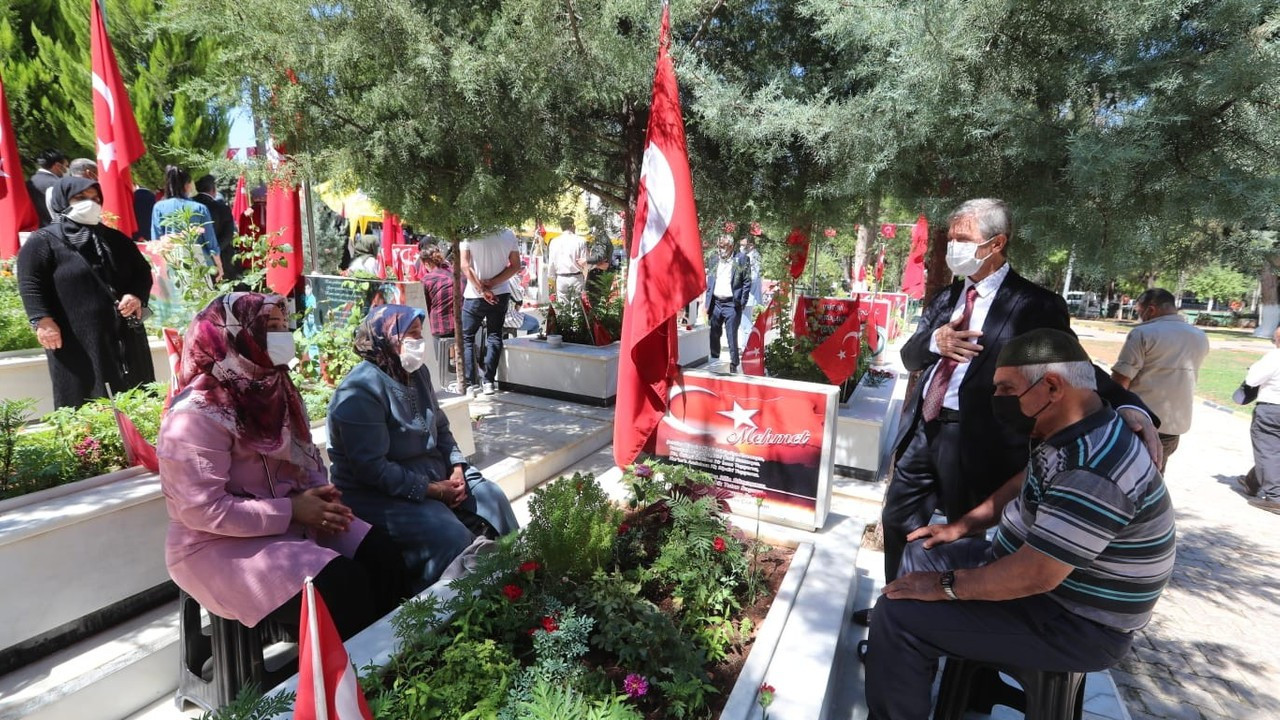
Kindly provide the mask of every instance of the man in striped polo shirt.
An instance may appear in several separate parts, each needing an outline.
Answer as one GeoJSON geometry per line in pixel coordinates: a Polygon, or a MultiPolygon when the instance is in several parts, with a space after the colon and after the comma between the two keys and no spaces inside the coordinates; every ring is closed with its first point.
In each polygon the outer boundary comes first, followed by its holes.
{"type": "Polygon", "coordinates": [[[1034,444],[1027,467],[974,510],[952,523],[922,527],[910,535],[901,576],[886,586],[873,614],[866,663],[866,690],[871,719],[880,720],[925,720],[930,714],[930,688],[938,657],[953,656],[1043,670],[1087,672],[1111,667],[1129,650],[1133,631],[1144,627],[1172,571],[1175,551],[1174,512],[1161,476],[1140,440],[1095,392],[1095,374],[1088,356],[1073,335],[1042,328],[1012,339],[998,355],[993,409],[996,419],[1030,435],[1034,444]],[[984,539],[981,532],[999,523],[992,542],[984,539]]]}

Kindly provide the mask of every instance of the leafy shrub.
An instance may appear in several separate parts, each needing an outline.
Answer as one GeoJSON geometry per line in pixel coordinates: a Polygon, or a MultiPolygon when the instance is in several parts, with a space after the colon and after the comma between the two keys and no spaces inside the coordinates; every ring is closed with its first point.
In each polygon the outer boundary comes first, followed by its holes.
{"type": "Polygon", "coordinates": [[[605,566],[611,555],[621,513],[610,501],[592,474],[575,473],[572,477],[563,477],[534,492],[529,504],[531,519],[523,534],[524,546],[529,556],[541,562],[551,577],[585,580],[597,569],[605,566]]]}
{"type": "Polygon", "coordinates": [[[516,717],[526,720],[642,720],[642,715],[626,704],[624,698],[616,696],[599,699],[592,699],[571,687],[559,686],[540,679],[532,689],[529,698],[518,702],[513,709],[516,717]]]}
{"type": "Polygon", "coordinates": [[[27,315],[19,295],[15,264],[12,260],[0,260],[0,352],[36,348],[40,347],[28,322],[27,315]]]}
{"type": "Polygon", "coordinates": [[[422,720],[478,720],[494,717],[501,706],[513,673],[520,665],[509,652],[491,639],[479,641],[457,640],[443,651],[439,665],[418,675],[397,677],[386,694],[378,697],[371,709],[376,708],[375,717],[396,720],[411,718],[422,720]]]}

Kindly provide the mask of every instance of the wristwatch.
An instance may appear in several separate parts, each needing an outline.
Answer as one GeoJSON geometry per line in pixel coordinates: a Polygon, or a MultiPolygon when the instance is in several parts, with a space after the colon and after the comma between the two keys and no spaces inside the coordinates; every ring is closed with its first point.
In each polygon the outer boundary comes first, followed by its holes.
{"type": "Polygon", "coordinates": [[[954,601],[959,599],[954,590],[955,574],[955,570],[948,570],[940,574],[940,584],[944,593],[948,599],[954,601]]]}

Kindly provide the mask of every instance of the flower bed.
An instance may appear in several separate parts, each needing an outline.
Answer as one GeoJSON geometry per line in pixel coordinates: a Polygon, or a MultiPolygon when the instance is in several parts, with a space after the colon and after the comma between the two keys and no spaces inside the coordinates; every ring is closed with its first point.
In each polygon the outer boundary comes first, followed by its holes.
{"type": "Polygon", "coordinates": [[[725,700],[790,560],[790,552],[766,550],[730,528],[721,512],[721,500],[707,475],[665,465],[652,472],[640,466],[626,476],[634,490],[628,511],[614,507],[592,475],[566,476],[536,491],[530,502],[531,521],[519,536],[506,538],[478,557],[472,572],[452,583],[448,599],[429,594],[405,604],[394,620],[401,650],[384,669],[362,680],[375,718],[607,718],[618,720],[715,717],[725,700]]]}

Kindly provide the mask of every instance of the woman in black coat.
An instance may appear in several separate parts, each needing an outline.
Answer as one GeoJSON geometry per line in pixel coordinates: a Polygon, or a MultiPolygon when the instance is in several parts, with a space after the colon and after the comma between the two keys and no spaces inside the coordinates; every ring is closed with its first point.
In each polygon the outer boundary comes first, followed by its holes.
{"type": "Polygon", "coordinates": [[[96,180],[67,176],[52,187],[49,209],[54,222],[31,234],[18,255],[19,290],[30,322],[40,344],[46,349],[55,407],[76,407],[93,398],[105,396],[108,383],[114,393],[155,379],[142,313],[151,295],[151,267],[132,240],[116,230],[101,224],[101,192],[96,180]]]}

